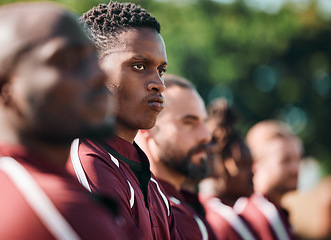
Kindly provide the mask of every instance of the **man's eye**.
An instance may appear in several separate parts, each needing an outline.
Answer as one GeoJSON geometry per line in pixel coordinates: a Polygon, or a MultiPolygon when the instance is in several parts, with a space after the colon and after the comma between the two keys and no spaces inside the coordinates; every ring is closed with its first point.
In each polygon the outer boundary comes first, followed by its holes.
{"type": "Polygon", "coordinates": [[[145,66],[142,64],[135,64],[137,65],[133,65],[132,67],[137,70],[142,71],[140,70],[145,70],[145,66]]]}
{"type": "Polygon", "coordinates": [[[192,126],[196,123],[193,121],[191,121],[187,120],[189,121],[184,121],[183,124],[188,126],[192,126]]]}

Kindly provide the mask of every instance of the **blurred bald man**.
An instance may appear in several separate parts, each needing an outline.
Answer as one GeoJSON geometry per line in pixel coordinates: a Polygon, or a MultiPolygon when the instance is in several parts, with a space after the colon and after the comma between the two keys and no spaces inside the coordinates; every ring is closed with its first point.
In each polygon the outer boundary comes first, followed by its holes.
{"type": "Polygon", "coordinates": [[[115,205],[105,199],[109,207],[102,206],[64,169],[71,143],[77,137],[99,137],[112,134],[113,128],[112,107],[108,91],[105,86],[106,75],[98,66],[97,54],[94,46],[81,30],[76,21],[69,12],[56,5],[44,3],[22,4],[6,5],[0,8],[0,153],[0,188],[2,192],[0,196],[0,239],[126,239],[112,209],[115,205]]]}
{"type": "Polygon", "coordinates": [[[253,171],[254,175],[253,180],[255,194],[248,198],[239,199],[234,208],[247,220],[248,220],[258,233],[261,239],[277,239],[281,240],[290,239],[297,239],[290,225],[288,217],[288,212],[281,208],[280,203],[281,199],[284,194],[297,188],[298,175],[300,162],[302,153],[302,147],[301,142],[298,137],[294,135],[286,124],[279,121],[267,120],[258,123],[249,130],[246,137],[247,143],[251,151],[253,159],[253,171]]]}

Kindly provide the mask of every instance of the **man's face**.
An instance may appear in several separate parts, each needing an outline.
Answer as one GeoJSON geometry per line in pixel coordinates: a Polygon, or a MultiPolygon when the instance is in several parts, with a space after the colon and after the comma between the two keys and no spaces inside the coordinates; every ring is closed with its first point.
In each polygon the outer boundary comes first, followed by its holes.
{"type": "Polygon", "coordinates": [[[123,33],[118,36],[118,42],[104,55],[106,55],[101,61],[101,66],[111,78],[107,84],[108,88],[113,92],[117,100],[117,124],[119,131],[136,131],[139,129],[148,129],[154,126],[157,116],[163,108],[163,98],[161,94],[165,89],[162,75],[165,71],[167,64],[165,45],[163,40],[160,34],[153,30],[148,28],[138,28],[136,29],[131,29],[123,33]]]}
{"type": "Polygon", "coordinates": [[[208,168],[206,150],[206,145],[212,139],[205,125],[205,120],[207,116],[203,100],[201,98],[195,90],[189,89],[185,89],[175,86],[168,88],[164,93],[165,103],[165,108],[158,118],[155,126],[152,131],[154,136],[155,146],[156,149],[152,149],[159,158],[165,165],[190,179],[196,180],[200,180],[206,176],[208,172],[208,168]]]}
{"type": "Polygon", "coordinates": [[[47,30],[31,32],[27,38],[34,39],[32,49],[22,56],[12,75],[11,87],[12,97],[11,102],[13,109],[21,118],[20,126],[22,135],[28,137],[36,137],[46,142],[63,143],[68,143],[76,137],[86,137],[104,134],[108,135],[112,132],[113,122],[111,113],[114,109],[109,97],[109,92],[105,86],[106,76],[99,66],[96,51],[93,44],[89,41],[72,18],[62,15],[58,21],[56,16],[50,16],[49,25],[43,23],[41,28],[48,26],[47,30]]]}
{"type": "Polygon", "coordinates": [[[267,141],[264,147],[264,154],[261,154],[261,159],[256,165],[256,177],[254,174],[254,184],[261,185],[266,185],[264,187],[280,193],[285,193],[289,191],[297,189],[297,184],[299,168],[301,156],[301,148],[300,143],[297,139],[293,138],[276,138],[271,140],[267,141]]]}

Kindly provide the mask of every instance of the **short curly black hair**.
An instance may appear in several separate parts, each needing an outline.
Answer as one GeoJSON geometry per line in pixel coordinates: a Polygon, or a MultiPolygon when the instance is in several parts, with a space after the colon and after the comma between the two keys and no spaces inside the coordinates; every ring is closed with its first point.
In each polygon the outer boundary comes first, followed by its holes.
{"type": "Polygon", "coordinates": [[[130,2],[124,2],[122,3],[111,0],[109,4],[100,4],[96,7],[94,7],[82,15],[79,20],[90,37],[94,42],[101,58],[102,58],[104,53],[111,48],[116,41],[118,34],[122,33],[132,28],[147,27],[153,29],[159,34],[161,30],[160,25],[156,18],[152,16],[146,10],[135,4],[130,2]]]}

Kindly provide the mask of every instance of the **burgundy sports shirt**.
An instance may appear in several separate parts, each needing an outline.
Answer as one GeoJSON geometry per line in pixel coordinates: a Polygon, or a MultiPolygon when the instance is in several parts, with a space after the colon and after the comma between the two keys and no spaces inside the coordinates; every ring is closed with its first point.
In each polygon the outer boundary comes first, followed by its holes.
{"type": "Polygon", "coordinates": [[[169,201],[164,193],[162,188],[156,179],[150,171],[148,158],[144,153],[136,144],[132,144],[116,136],[103,142],[98,142],[91,140],[83,139],[75,140],[72,145],[71,152],[71,161],[68,161],[68,169],[77,176],[81,183],[89,190],[103,195],[117,198],[122,208],[122,213],[130,224],[130,234],[133,239],[145,239],[143,240],[155,239],[160,240],[181,238],[180,234],[177,232],[169,201]]]}
{"type": "Polygon", "coordinates": [[[213,229],[215,233],[219,239],[232,240],[254,240],[258,239],[257,235],[253,230],[249,223],[235,212],[232,207],[223,204],[219,198],[214,197],[200,196],[200,198],[204,206],[206,215],[206,219],[213,229]]]}
{"type": "Polygon", "coordinates": [[[251,197],[247,198],[244,197],[237,200],[234,208],[238,214],[246,219],[250,223],[261,239],[266,240],[295,240],[299,238],[293,233],[291,226],[289,222],[288,215],[287,211],[277,206],[268,200],[260,194],[254,193],[251,197]]]}
{"type": "Polygon", "coordinates": [[[127,239],[125,236],[125,228],[116,219],[110,210],[98,203],[92,196],[92,194],[87,191],[63,167],[45,161],[45,156],[33,153],[24,147],[17,145],[0,144],[0,188],[2,192],[0,196],[0,239],[9,239],[13,240],[18,239],[59,239],[62,235],[63,239],[87,239],[91,240],[100,239],[127,239]]]}
{"type": "Polygon", "coordinates": [[[182,233],[184,239],[197,240],[213,240],[217,238],[213,231],[205,219],[194,210],[184,199],[180,192],[175,189],[175,187],[166,181],[158,179],[165,191],[170,201],[173,211],[174,218],[175,218],[178,230],[182,233]]]}

